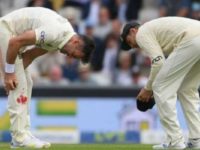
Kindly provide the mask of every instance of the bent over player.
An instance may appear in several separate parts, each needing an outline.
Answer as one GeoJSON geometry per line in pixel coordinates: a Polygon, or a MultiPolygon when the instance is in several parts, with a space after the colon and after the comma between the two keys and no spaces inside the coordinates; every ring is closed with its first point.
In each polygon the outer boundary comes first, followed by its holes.
{"type": "Polygon", "coordinates": [[[142,25],[136,22],[132,22],[125,25],[121,36],[122,44],[122,49],[126,50],[139,47],[150,57],[152,62],[150,76],[147,84],[140,92],[137,97],[140,101],[148,101],[152,95],[153,92],[161,122],[167,135],[167,142],[163,144],[153,146],[153,149],[183,149],[187,146],[191,148],[195,148],[200,149],[200,103],[198,91],[198,88],[200,84],[200,22],[195,20],[178,17],[166,17],[153,20],[142,25]],[[177,96],[180,101],[186,118],[189,130],[189,138],[188,145],[185,144],[182,132],[177,117],[176,104],[177,96]]]}
{"type": "Polygon", "coordinates": [[[95,47],[94,42],[89,38],[83,35],[79,35],[75,33],[73,29],[68,20],[62,17],[55,12],[48,9],[37,7],[32,8],[25,8],[17,10],[1,18],[0,19],[0,49],[1,71],[4,78],[5,88],[8,94],[8,110],[10,115],[11,129],[11,134],[12,138],[11,147],[13,148],[22,147],[45,148],[50,147],[50,143],[42,141],[33,136],[30,131],[30,125],[29,104],[31,99],[32,85],[32,81],[30,75],[26,69],[31,62],[37,57],[49,52],[58,50],[62,53],[66,54],[72,57],[80,59],[84,62],[88,62],[91,54],[95,47]],[[26,51],[26,47],[31,45],[36,45],[32,48],[26,51]]]}

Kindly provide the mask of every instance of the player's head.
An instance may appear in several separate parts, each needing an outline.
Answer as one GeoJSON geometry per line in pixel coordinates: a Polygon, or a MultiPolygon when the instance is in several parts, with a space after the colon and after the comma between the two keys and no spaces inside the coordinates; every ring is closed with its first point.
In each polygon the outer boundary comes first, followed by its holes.
{"type": "Polygon", "coordinates": [[[121,41],[121,49],[125,50],[129,50],[129,49],[138,47],[136,41],[136,34],[140,25],[138,22],[134,21],[127,23],[123,28],[123,30],[120,37],[121,41]]]}
{"type": "Polygon", "coordinates": [[[77,58],[77,59],[81,59],[83,63],[88,63],[90,60],[92,54],[95,48],[95,44],[93,40],[90,38],[84,35],[74,35],[68,42],[61,51],[61,52],[66,54],[70,57],[77,58]]]}

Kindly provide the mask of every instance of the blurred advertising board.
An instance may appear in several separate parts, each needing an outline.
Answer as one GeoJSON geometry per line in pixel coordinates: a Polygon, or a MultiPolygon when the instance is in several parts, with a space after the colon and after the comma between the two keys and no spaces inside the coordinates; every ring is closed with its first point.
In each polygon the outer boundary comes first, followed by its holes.
{"type": "MultiPolygon", "coordinates": [[[[58,98],[60,97],[50,98],[46,97],[40,98],[32,98],[31,105],[31,129],[35,135],[43,139],[45,139],[54,143],[123,143],[135,143],[142,142],[146,143],[156,142],[151,140],[154,135],[150,133],[143,134],[145,131],[149,131],[151,130],[156,131],[161,130],[161,127],[156,109],[156,107],[149,111],[144,113],[137,110],[134,98],[99,98],[101,97],[95,98],[83,98],[79,97],[75,98],[58,98]]],[[[7,102],[6,98],[1,97],[0,100],[0,107],[1,105],[0,113],[0,141],[10,141],[9,131],[9,116],[6,108],[7,102]]],[[[180,110],[180,107],[178,103],[178,115],[183,129],[187,129],[183,118],[183,114],[180,110]]],[[[161,133],[155,134],[154,139],[162,139],[163,134],[161,133]]]]}

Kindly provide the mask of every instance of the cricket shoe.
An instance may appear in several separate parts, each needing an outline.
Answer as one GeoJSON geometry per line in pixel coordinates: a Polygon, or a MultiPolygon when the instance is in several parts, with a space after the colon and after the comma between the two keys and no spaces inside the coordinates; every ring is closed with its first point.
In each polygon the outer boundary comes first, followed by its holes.
{"type": "Polygon", "coordinates": [[[37,140],[41,142],[45,145],[45,148],[49,148],[51,145],[49,142],[45,141],[43,141],[37,138],[29,131],[28,133],[27,131],[27,135],[31,137],[33,139],[37,140]]]}
{"type": "Polygon", "coordinates": [[[187,148],[194,149],[199,149],[200,150],[200,139],[189,139],[188,143],[187,144],[187,148]]]}
{"type": "Polygon", "coordinates": [[[11,148],[36,148],[34,149],[48,148],[50,147],[50,143],[47,144],[47,143],[40,140],[34,137],[29,136],[25,136],[27,137],[21,142],[18,142],[14,139],[12,139],[11,144],[11,148]]]}
{"type": "Polygon", "coordinates": [[[175,150],[182,150],[186,148],[186,145],[183,143],[177,143],[176,145],[166,144],[155,145],[153,146],[153,150],[161,150],[165,149],[168,150],[166,149],[175,150]]]}

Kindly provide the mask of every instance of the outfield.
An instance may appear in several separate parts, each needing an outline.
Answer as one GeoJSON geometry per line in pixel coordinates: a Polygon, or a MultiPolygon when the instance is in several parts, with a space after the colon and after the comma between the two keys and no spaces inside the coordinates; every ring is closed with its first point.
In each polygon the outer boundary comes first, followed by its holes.
{"type": "MultiPolygon", "coordinates": [[[[151,150],[152,145],[133,144],[77,144],[73,145],[69,144],[53,144],[49,150],[151,150]]],[[[8,150],[10,148],[8,143],[0,143],[0,150],[8,150]]],[[[16,149],[19,150],[21,149],[16,149]]],[[[31,150],[30,148],[29,150],[31,150]]]]}

